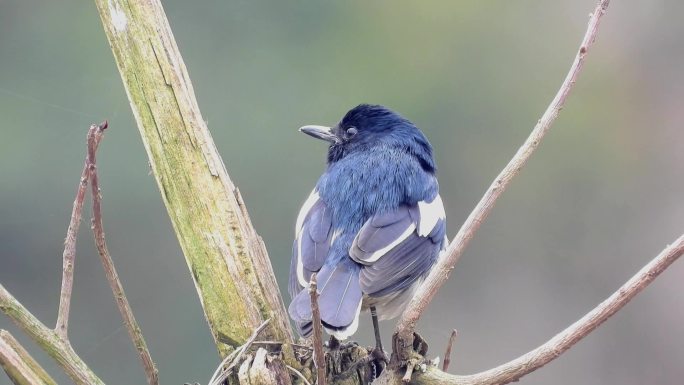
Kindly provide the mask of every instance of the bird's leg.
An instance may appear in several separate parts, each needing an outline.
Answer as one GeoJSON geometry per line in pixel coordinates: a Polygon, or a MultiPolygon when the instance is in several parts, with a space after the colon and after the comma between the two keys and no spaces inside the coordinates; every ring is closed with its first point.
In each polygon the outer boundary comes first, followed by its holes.
{"type": "Polygon", "coordinates": [[[376,343],[376,347],[372,350],[371,355],[375,364],[374,368],[376,376],[380,374],[384,368],[389,362],[389,360],[383,348],[380,334],[378,318],[377,313],[375,306],[370,306],[370,310],[374,329],[376,343]]]}
{"type": "Polygon", "coordinates": [[[370,306],[370,310],[374,329],[376,344],[376,349],[381,351],[384,352],[381,339],[378,320],[377,313],[375,306],[370,306]]]}

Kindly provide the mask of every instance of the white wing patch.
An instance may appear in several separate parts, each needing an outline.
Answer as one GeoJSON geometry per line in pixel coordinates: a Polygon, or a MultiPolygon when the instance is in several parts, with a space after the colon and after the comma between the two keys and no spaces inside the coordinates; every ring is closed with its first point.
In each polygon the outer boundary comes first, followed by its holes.
{"type": "Polygon", "coordinates": [[[418,202],[418,206],[420,214],[420,222],[418,228],[418,235],[423,237],[428,236],[440,219],[445,219],[446,215],[441,197],[439,193],[432,202],[428,202],[422,201],[418,202]]]}
{"type": "Polygon", "coordinates": [[[297,218],[295,230],[295,236],[299,235],[299,233],[303,225],[303,223],[307,215],[313,206],[317,203],[320,198],[318,193],[316,189],[314,189],[306,200],[301,208],[297,218]]]}
{"type": "Polygon", "coordinates": [[[414,232],[416,228],[415,224],[411,223],[402,234],[393,241],[390,244],[375,252],[368,258],[361,261],[356,260],[356,262],[361,263],[367,265],[371,264],[375,262],[389,251],[402,242],[414,232]]]}
{"type": "Polygon", "coordinates": [[[301,255],[302,241],[302,233],[301,235],[304,220],[312,208],[320,199],[319,195],[316,189],[314,189],[306,200],[301,208],[297,218],[295,230],[295,236],[297,240],[297,269],[296,271],[299,284],[304,287],[308,287],[309,283],[304,276],[304,269],[301,255]]]}
{"type": "Polygon", "coordinates": [[[297,245],[298,243],[296,259],[297,257],[297,271],[296,269],[297,276],[300,286],[305,287],[303,288],[308,288],[309,282],[305,279],[304,275],[304,271],[303,262],[301,256],[302,241],[301,234],[301,228],[297,236],[297,245]]]}
{"type": "Polygon", "coordinates": [[[337,228],[339,229],[334,230],[330,240],[330,245],[334,244],[335,240],[342,234],[343,230],[342,228],[337,228]]]}

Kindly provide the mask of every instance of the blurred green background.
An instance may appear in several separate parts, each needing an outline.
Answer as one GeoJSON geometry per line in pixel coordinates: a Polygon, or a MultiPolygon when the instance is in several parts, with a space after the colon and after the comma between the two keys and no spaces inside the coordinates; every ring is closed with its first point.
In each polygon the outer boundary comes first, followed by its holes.
{"type": "MultiPolygon", "coordinates": [[[[302,124],[333,124],[352,106],[364,102],[384,104],[402,113],[424,130],[434,146],[452,237],[495,175],[513,155],[556,92],[574,56],[595,1],[399,2],[386,0],[333,2],[189,1],[169,0],[163,4],[194,84],[199,103],[231,175],[243,193],[256,228],[265,239],[280,285],[285,288],[296,212],[324,168],[324,145],[296,132],[302,124]]],[[[506,192],[418,327],[440,356],[452,327],[460,331],[450,371],[464,374],[486,369],[515,357],[544,342],[600,302],[684,230],[684,42],[684,1],[613,1],[583,73],[561,116],[527,167],[506,192]]],[[[90,123],[109,119],[110,127],[98,153],[105,226],[112,255],[159,370],[162,384],[206,383],[218,360],[188,271],[163,206],[94,4],[88,1],[23,1],[0,2],[0,282],[44,322],[54,325],[60,284],[62,245],[84,156],[85,134],[90,123]]],[[[680,384],[684,374],[684,262],[679,262],[605,325],[552,364],[522,379],[524,384],[680,384]]],[[[79,240],[70,334],[75,348],[108,384],[143,384],[144,375],[110,293],[89,231],[86,213],[79,240]]],[[[25,342],[60,384],[71,381],[2,314],[0,324],[25,342]]],[[[364,316],[358,340],[371,343],[370,322],[364,316]]],[[[382,324],[387,342],[394,322],[382,324]]],[[[10,383],[1,373],[0,384],[10,383]]]]}

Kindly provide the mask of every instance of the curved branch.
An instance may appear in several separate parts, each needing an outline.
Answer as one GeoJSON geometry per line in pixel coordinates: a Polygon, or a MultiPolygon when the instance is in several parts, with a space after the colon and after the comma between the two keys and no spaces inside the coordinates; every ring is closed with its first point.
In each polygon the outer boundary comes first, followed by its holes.
{"type": "Polygon", "coordinates": [[[394,348],[395,360],[404,361],[409,357],[409,351],[412,345],[413,333],[418,320],[439,289],[447,280],[451,271],[483,222],[492,210],[496,201],[508,186],[511,181],[519,172],[536,149],[558,115],[582,68],[587,53],[597,34],[599,23],[609,4],[609,0],[600,0],[589,20],[588,27],[574,61],[567,75],[558,92],[534,128],[530,135],[511,160],[496,178],[462,226],[445,253],[435,266],[403,313],[395,330],[395,344],[394,348]]]}
{"type": "Polygon", "coordinates": [[[459,376],[451,375],[432,368],[425,373],[415,375],[412,384],[482,385],[504,384],[516,381],[525,375],[543,366],[558,357],[594,330],[623,307],[633,298],[644,289],[667,268],[676,260],[684,254],[684,233],[631,278],[609,297],[580,319],[537,348],[515,359],[494,368],[473,375],[459,376]]]}

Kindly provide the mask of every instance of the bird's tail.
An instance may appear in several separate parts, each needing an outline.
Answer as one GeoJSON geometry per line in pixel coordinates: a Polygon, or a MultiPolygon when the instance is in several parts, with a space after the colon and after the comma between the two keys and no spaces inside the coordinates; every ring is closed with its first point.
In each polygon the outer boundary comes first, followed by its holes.
{"type": "MultiPolygon", "coordinates": [[[[324,265],[317,275],[319,297],[318,302],[321,315],[321,321],[326,330],[340,340],[346,339],[354,333],[358,326],[358,321],[362,300],[362,294],[359,282],[359,267],[351,263],[341,262],[334,266],[324,265]]],[[[296,325],[300,334],[306,337],[312,333],[312,314],[310,298],[307,287],[296,295],[289,307],[289,313],[296,325]]]]}

